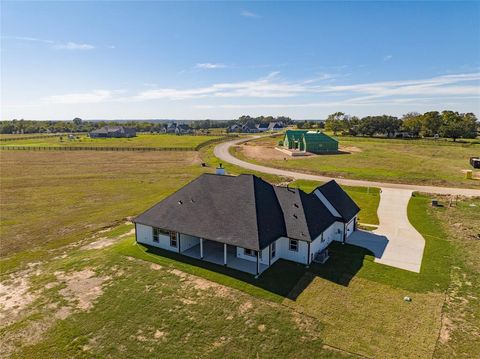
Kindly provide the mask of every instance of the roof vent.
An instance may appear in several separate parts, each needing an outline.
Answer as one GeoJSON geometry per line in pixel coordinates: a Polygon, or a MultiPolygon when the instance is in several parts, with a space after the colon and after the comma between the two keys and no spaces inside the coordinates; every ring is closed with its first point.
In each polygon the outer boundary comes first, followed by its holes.
{"type": "Polygon", "coordinates": [[[184,204],[183,203],[183,201],[179,200],[178,203],[180,205],[184,204]]]}
{"type": "Polygon", "coordinates": [[[299,205],[296,203],[294,203],[294,207],[297,208],[299,208],[299,205]]]}
{"type": "Polygon", "coordinates": [[[216,169],[216,174],[219,175],[225,175],[225,170],[222,165],[222,163],[220,163],[218,167],[216,169]]]}
{"type": "Polygon", "coordinates": [[[295,214],[293,214],[293,217],[297,219],[299,217],[295,214]]]}

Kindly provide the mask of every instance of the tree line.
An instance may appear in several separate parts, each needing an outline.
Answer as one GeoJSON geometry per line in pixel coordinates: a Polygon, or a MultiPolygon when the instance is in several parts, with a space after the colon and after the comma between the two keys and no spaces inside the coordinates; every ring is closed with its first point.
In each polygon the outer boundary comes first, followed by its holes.
{"type": "Polygon", "coordinates": [[[325,129],[332,131],[336,136],[339,132],[344,135],[361,136],[412,137],[438,137],[451,138],[454,140],[461,138],[476,138],[480,127],[476,117],[473,113],[462,113],[451,111],[431,111],[423,114],[415,112],[410,112],[404,115],[400,118],[393,116],[384,115],[374,116],[368,116],[361,118],[340,112],[332,113],[325,121],[325,129]]]}
{"type": "Polygon", "coordinates": [[[250,123],[255,124],[275,122],[281,121],[287,125],[293,123],[291,118],[283,116],[276,117],[270,116],[261,116],[257,117],[241,116],[235,120],[212,120],[210,119],[190,121],[171,121],[167,120],[149,121],[84,121],[77,117],[70,121],[36,121],[20,119],[21,120],[0,121],[0,133],[5,134],[13,134],[60,133],[74,133],[89,132],[105,126],[122,126],[135,128],[137,132],[161,132],[170,122],[179,122],[187,124],[194,130],[205,130],[213,128],[226,128],[234,124],[245,124],[250,123]]]}

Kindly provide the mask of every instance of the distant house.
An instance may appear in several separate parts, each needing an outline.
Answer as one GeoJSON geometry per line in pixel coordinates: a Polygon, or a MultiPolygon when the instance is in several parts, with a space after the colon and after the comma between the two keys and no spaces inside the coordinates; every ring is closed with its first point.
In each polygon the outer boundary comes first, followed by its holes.
{"type": "Polygon", "coordinates": [[[283,123],[279,122],[270,122],[268,126],[268,131],[279,131],[284,129],[284,127],[283,123]]]}
{"type": "Polygon", "coordinates": [[[322,262],[328,258],[328,246],[334,240],[343,242],[356,230],[357,218],[360,209],[334,180],[318,187],[310,194],[294,188],[274,186],[253,175],[228,176],[222,175],[204,174],[138,216],[134,219],[137,242],[244,271],[257,275],[267,269],[280,258],[308,265],[318,259],[322,262]]]}
{"type": "Polygon", "coordinates": [[[241,126],[237,124],[235,124],[231,125],[231,126],[227,128],[227,132],[228,132],[232,133],[241,132],[241,126]]]}
{"type": "Polygon", "coordinates": [[[135,128],[131,128],[122,126],[106,126],[92,131],[88,134],[92,138],[125,138],[136,137],[136,132],[135,128]]]}
{"type": "Polygon", "coordinates": [[[269,129],[269,125],[265,123],[261,123],[256,126],[259,132],[263,132],[268,130],[269,129]]]}
{"type": "Polygon", "coordinates": [[[338,151],[338,141],[335,139],[319,131],[297,130],[287,130],[283,138],[283,147],[287,149],[303,152],[317,153],[336,152],[338,151]]]}
{"type": "Polygon", "coordinates": [[[189,126],[186,124],[169,123],[164,129],[163,131],[164,133],[181,135],[184,134],[188,134],[193,133],[193,129],[189,126]]]}
{"type": "Polygon", "coordinates": [[[234,124],[227,128],[227,132],[246,133],[257,133],[262,131],[258,128],[258,126],[252,123],[247,123],[243,125],[238,124],[234,124]]]}

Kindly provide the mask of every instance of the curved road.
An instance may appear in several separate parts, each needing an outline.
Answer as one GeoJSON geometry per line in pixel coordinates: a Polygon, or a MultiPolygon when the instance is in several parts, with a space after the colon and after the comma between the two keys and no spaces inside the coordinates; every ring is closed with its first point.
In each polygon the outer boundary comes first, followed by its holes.
{"type": "Polygon", "coordinates": [[[256,137],[238,139],[222,143],[218,145],[214,148],[214,153],[216,157],[224,161],[250,170],[297,179],[304,179],[325,182],[334,179],[337,183],[350,186],[373,187],[399,189],[429,193],[448,195],[480,196],[480,190],[461,188],[453,188],[433,186],[427,186],[404,184],[379,182],[371,181],[337,178],[303,173],[269,167],[250,163],[239,159],[233,156],[229,152],[229,148],[235,145],[251,140],[256,137]]]}

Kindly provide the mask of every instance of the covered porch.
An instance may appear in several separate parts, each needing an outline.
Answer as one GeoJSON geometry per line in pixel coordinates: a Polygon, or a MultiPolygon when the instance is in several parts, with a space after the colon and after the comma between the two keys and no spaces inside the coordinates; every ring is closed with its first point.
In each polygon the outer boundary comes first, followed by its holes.
{"type": "Polygon", "coordinates": [[[239,258],[236,255],[236,247],[222,243],[199,238],[198,243],[184,250],[181,250],[180,253],[190,257],[203,260],[220,265],[224,265],[228,267],[255,275],[259,275],[268,268],[268,266],[256,261],[251,261],[239,258]]]}

